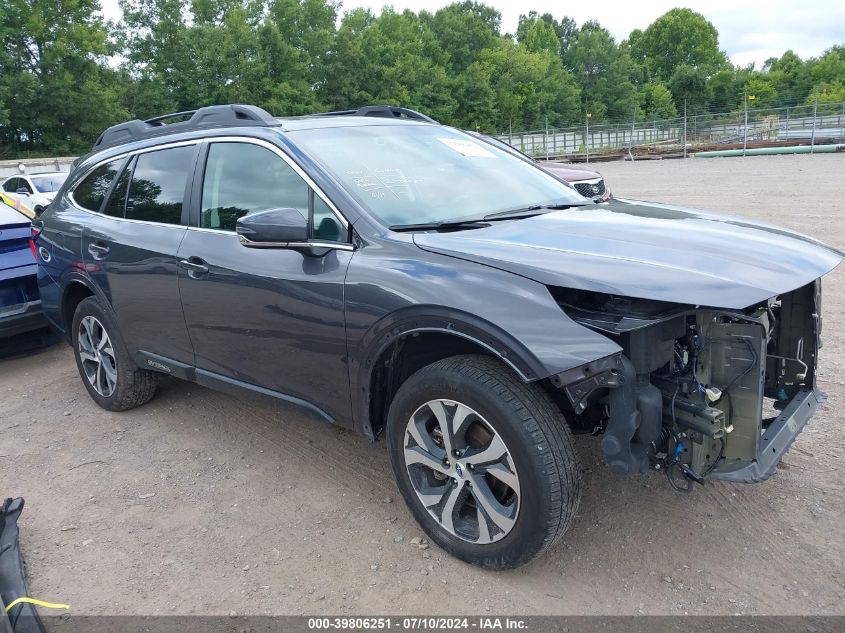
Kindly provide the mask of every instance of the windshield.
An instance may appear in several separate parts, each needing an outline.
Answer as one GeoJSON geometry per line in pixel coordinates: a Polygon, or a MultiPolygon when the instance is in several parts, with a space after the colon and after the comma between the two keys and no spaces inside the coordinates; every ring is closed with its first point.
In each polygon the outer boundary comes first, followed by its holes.
{"type": "Polygon", "coordinates": [[[31,177],[31,180],[36,189],[41,193],[46,193],[58,191],[63,183],[66,179],[68,174],[63,173],[46,176],[35,176],[31,177]]]}
{"type": "Polygon", "coordinates": [[[553,204],[581,203],[585,200],[573,190],[538,168],[504,151],[451,128],[431,125],[373,125],[358,127],[337,127],[295,131],[289,133],[371,213],[388,226],[436,222],[483,215],[506,210],[553,204]]]}

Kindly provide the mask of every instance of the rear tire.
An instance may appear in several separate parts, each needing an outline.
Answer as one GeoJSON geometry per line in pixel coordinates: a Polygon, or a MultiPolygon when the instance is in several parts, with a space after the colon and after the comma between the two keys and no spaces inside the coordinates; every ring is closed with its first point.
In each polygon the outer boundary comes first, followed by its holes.
{"type": "Polygon", "coordinates": [[[88,297],[80,302],[74,314],[71,333],[72,343],[78,369],[84,385],[95,402],[104,409],[112,411],[124,411],[144,404],[154,396],[158,379],[154,372],[140,369],[131,358],[112,315],[95,297],[88,297]]]}
{"type": "Polygon", "coordinates": [[[581,481],[571,431],[559,409],[539,386],[525,383],[497,359],[478,355],[448,357],[418,371],[406,380],[397,392],[388,412],[387,437],[391,465],[400,491],[413,514],[430,539],[461,560],[487,568],[511,568],[527,563],[550,547],[570,527],[580,501],[581,481]]]}

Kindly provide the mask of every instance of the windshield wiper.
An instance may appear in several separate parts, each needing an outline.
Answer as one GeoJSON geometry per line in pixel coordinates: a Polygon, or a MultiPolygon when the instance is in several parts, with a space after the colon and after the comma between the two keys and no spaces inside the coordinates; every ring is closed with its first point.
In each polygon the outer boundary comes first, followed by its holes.
{"type": "Polygon", "coordinates": [[[482,220],[485,218],[474,218],[472,219],[439,221],[435,222],[411,224],[391,225],[388,229],[399,232],[408,231],[428,230],[461,229],[482,228],[490,225],[482,220]]]}
{"type": "Polygon", "coordinates": [[[499,220],[514,219],[538,215],[555,210],[560,210],[568,208],[586,206],[595,204],[591,202],[570,202],[557,204],[543,205],[534,205],[522,208],[505,210],[485,215],[482,219],[486,221],[499,220]]]}
{"type": "Polygon", "coordinates": [[[389,226],[391,230],[399,232],[410,231],[485,228],[492,221],[498,221],[527,218],[557,210],[573,207],[587,206],[594,204],[591,200],[586,202],[572,202],[544,205],[534,205],[526,207],[501,211],[478,217],[439,221],[426,223],[393,225],[389,226]]]}

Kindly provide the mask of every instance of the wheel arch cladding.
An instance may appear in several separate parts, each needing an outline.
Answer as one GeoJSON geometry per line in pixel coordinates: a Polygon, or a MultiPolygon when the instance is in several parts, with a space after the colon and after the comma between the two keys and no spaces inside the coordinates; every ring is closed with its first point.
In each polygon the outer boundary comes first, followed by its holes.
{"type": "Polygon", "coordinates": [[[499,359],[525,381],[536,375],[535,369],[525,361],[526,350],[515,351],[519,342],[510,342],[513,346],[460,320],[427,316],[413,318],[389,327],[371,348],[372,352],[361,366],[362,374],[359,378],[362,404],[366,406],[363,429],[368,436],[378,438],[383,431],[390,403],[401,385],[419,369],[446,358],[463,354],[487,355],[499,359]]]}
{"type": "Polygon", "coordinates": [[[77,306],[86,298],[92,296],[97,296],[95,292],[88,284],[81,280],[74,278],[66,284],[62,295],[61,314],[66,337],[70,340],[73,319],[77,306]]]}
{"type": "Polygon", "coordinates": [[[410,360],[404,358],[400,377],[425,359],[430,359],[426,364],[461,353],[480,353],[499,358],[526,382],[539,380],[621,350],[615,342],[575,322],[565,314],[544,285],[504,271],[450,257],[419,251],[420,259],[408,259],[405,252],[388,253],[390,246],[380,245],[372,255],[365,248],[353,258],[347,277],[345,304],[352,405],[356,428],[371,438],[379,436],[395,385],[382,383],[386,376],[377,372],[407,345],[414,354],[410,360]],[[372,409],[374,392],[386,397],[372,409]]]}

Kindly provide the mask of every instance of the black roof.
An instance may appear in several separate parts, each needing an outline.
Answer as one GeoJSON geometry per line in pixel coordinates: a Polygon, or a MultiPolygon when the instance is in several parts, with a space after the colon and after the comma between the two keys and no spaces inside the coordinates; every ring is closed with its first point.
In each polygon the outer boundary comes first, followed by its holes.
{"type": "MultiPolygon", "coordinates": [[[[204,129],[247,126],[282,127],[285,119],[276,118],[258,106],[240,104],[231,104],[202,107],[198,109],[167,114],[144,120],[136,119],[109,127],[102,133],[93,146],[94,151],[121,144],[142,139],[204,129]],[[172,119],[181,119],[172,123],[165,122],[172,119]]],[[[397,106],[367,106],[354,110],[347,110],[312,114],[297,118],[317,118],[347,116],[370,117],[401,119],[437,124],[435,120],[417,111],[397,106]]]]}

